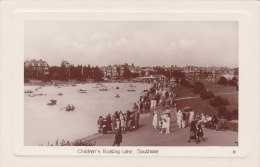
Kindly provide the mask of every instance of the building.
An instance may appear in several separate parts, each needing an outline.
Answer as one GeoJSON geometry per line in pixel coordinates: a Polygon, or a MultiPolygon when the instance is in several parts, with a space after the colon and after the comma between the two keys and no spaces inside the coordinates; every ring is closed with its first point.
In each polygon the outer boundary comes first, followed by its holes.
{"type": "Polygon", "coordinates": [[[112,71],[113,69],[111,65],[109,65],[108,67],[107,65],[106,72],[106,77],[110,78],[111,76],[112,78],[112,71]]]}
{"type": "Polygon", "coordinates": [[[117,66],[115,64],[112,68],[112,77],[117,77],[118,75],[117,66]]]}
{"type": "Polygon", "coordinates": [[[106,68],[107,67],[104,66],[100,67],[101,72],[102,72],[104,77],[106,77],[107,73],[106,72],[106,68]]]}
{"type": "Polygon", "coordinates": [[[122,77],[123,76],[125,72],[125,69],[122,65],[120,68],[120,77],[122,77]]]}
{"type": "Polygon", "coordinates": [[[42,60],[43,59],[38,60],[38,61],[34,59],[32,60],[26,60],[24,63],[24,68],[28,70],[31,69],[33,73],[34,72],[37,75],[35,76],[44,75],[48,75],[49,73],[49,66],[47,62],[42,60]]]}

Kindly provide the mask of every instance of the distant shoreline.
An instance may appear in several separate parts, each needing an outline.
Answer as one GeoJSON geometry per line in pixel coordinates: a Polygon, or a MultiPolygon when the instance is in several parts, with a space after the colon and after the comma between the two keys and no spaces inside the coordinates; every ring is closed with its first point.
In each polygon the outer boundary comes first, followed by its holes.
{"type": "Polygon", "coordinates": [[[34,80],[34,83],[33,81],[29,83],[24,83],[25,86],[43,86],[56,84],[60,85],[64,85],[65,83],[65,85],[78,84],[95,84],[102,83],[100,84],[107,83],[141,83],[152,84],[148,82],[132,81],[95,81],[91,82],[87,81],[62,81],[54,80],[50,82],[45,82],[38,80],[34,80]]]}

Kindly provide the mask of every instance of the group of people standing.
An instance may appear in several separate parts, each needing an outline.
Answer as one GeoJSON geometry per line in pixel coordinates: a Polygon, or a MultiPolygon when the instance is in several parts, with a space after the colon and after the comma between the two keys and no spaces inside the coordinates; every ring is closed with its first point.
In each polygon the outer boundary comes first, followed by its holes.
{"type": "Polygon", "coordinates": [[[105,134],[109,133],[113,133],[115,134],[119,129],[123,132],[128,131],[132,131],[133,129],[137,129],[139,126],[139,120],[140,116],[138,110],[134,109],[136,108],[135,103],[134,108],[132,111],[129,110],[124,113],[121,111],[116,111],[112,117],[109,113],[106,117],[99,116],[99,118],[97,122],[98,128],[98,132],[101,133],[105,134]]]}

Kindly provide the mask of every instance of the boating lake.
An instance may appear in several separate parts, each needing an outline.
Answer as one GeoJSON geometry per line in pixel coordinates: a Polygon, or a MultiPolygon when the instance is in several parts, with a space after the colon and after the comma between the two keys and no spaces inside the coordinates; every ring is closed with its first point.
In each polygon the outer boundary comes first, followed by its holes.
{"type": "Polygon", "coordinates": [[[99,116],[105,116],[109,113],[112,114],[116,111],[124,111],[133,109],[133,104],[138,101],[140,96],[144,95],[143,90],[151,88],[151,84],[141,83],[103,83],[109,90],[105,91],[101,91],[96,87],[101,87],[95,83],[88,83],[84,84],[77,84],[77,86],[61,86],[60,88],[56,86],[42,86],[42,88],[35,92],[35,88],[39,88],[39,86],[24,85],[24,90],[30,90],[34,91],[33,94],[37,94],[42,93],[47,95],[30,97],[28,93],[24,93],[24,146],[37,146],[41,144],[46,145],[50,142],[53,145],[58,138],[60,143],[63,138],[66,141],[73,141],[97,133],[97,120],[99,116]],[[73,104],[75,108],[74,112],[68,112],[64,109],[68,104],[73,104]],[[46,104],[52,99],[57,100],[57,104],[52,106],[46,104]],[[87,93],[79,93],[80,88],[81,89],[87,90],[87,93]],[[133,92],[128,91],[130,89],[137,90],[133,92]],[[57,95],[60,92],[64,94],[61,96],[57,95]],[[119,93],[120,98],[114,97],[119,93]],[[129,86],[133,84],[133,88],[129,86]],[[115,88],[119,86],[119,90],[115,88]]]}

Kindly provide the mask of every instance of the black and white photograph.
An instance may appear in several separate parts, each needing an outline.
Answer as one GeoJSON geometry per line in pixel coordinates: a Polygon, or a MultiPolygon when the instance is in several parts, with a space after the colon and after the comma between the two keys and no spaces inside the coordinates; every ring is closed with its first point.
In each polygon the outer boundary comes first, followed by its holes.
{"type": "Polygon", "coordinates": [[[237,21],[79,21],[36,21],[24,21],[24,146],[144,146],[190,146],[194,147],[207,146],[239,146],[239,105],[238,101],[239,91],[239,37],[238,29],[239,25],[237,21]]]}

